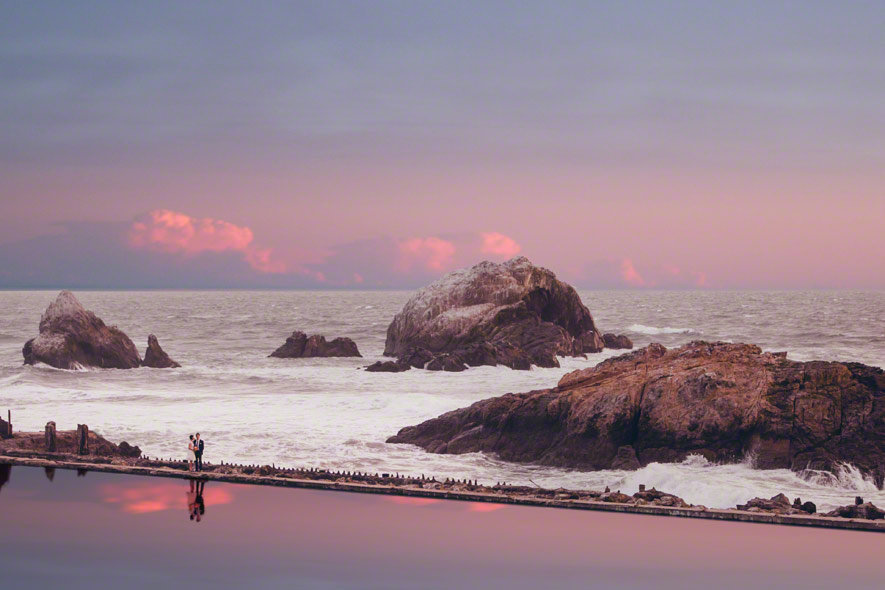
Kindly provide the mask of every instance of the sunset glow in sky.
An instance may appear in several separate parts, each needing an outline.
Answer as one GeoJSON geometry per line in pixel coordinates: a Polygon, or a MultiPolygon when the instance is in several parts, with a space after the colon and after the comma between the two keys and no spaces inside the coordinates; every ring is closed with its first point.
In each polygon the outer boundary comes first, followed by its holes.
{"type": "Polygon", "coordinates": [[[522,4],[499,2],[77,2],[3,2],[0,33],[0,288],[284,287],[307,288],[414,288],[460,266],[522,254],[582,288],[885,288],[885,2],[570,2],[522,4]]]}

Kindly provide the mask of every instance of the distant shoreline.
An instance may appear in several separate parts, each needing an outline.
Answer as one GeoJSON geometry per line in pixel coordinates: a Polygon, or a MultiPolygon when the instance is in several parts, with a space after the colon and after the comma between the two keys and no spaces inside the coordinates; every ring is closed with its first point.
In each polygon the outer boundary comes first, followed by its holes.
{"type": "Polygon", "coordinates": [[[885,533],[885,521],[839,518],[820,516],[783,515],[730,509],[713,509],[702,507],[672,507],[668,506],[625,504],[588,500],[539,497],[522,491],[515,492],[499,491],[493,492],[445,489],[429,489],[411,485],[396,484],[391,477],[391,483],[372,483],[347,481],[333,473],[323,471],[285,470],[285,476],[235,473],[200,472],[196,473],[164,466],[142,466],[93,462],[71,458],[46,458],[10,455],[0,455],[0,463],[16,466],[53,468],[156,477],[218,481],[228,483],[390,495],[476,502],[627,513],[649,515],[813,527],[885,533]],[[304,477],[307,473],[325,475],[329,477],[316,479],[304,477]]]}

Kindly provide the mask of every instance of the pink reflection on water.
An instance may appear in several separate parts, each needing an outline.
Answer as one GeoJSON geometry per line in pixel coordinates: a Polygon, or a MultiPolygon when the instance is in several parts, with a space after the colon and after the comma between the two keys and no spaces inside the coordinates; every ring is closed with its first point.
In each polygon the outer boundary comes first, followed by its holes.
{"type": "Polygon", "coordinates": [[[468,505],[468,510],[472,512],[486,513],[496,511],[502,509],[507,507],[502,504],[491,503],[475,502],[470,502],[468,505]]]}
{"type": "MultiPolygon", "coordinates": [[[[188,508],[195,502],[196,492],[188,487],[184,487],[179,484],[170,482],[156,483],[150,482],[120,484],[114,483],[100,486],[99,491],[103,502],[111,504],[118,504],[123,512],[131,514],[143,514],[167,510],[188,508]]],[[[208,488],[201,495],[203,502],[207,505],[220,505],[232,502],[233,497],[229,490],[218,488],[208,488]]]]}
{"type": "Polygon", "coordinates": [[[435,504],[443,501],[440,499],[417,497],[397,496],[384,497],[387,500],[395,504],[417,506],[425,506],[435,504]]]}

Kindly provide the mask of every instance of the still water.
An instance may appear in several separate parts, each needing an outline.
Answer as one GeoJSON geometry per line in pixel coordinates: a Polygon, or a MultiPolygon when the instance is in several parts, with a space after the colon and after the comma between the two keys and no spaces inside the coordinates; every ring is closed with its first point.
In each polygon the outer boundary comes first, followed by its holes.
{"type": "Polygon", "coordinates": [[[567,510],[253,486],[208,482],[203,489],[186,480],[0,466],[0,585],[9,590],[42,588],[57,585],[67,589],[94,588],[357,588],[380,589],[417,588],[735,588],[881,588],[885,569],[885,534],[567,510]]]}

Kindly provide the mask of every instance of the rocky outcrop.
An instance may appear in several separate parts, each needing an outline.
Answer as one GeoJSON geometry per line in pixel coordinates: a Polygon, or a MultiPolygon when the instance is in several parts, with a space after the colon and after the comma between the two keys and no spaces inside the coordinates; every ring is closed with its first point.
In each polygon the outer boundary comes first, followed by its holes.
{"type": "Polygon", "coordinates": [[[605,333],[603,336],[604,347],[611,349],[633,349],[633,342],[625,335],[618,335],[611,333],[605,333]]]}
{"type": "MultiPolygon", "coordinates": [[[[395,317],[388,328],[384,354],[402,358],[418,349],[425,350],[435,357],[446,353],[452,360],[443,359],[433,365],[454,367],[458,364],[472,366],[501,364],[518,369],[528,369],[532,364],[544,367],[560,366],[556,356],[577,356],[602,350],[603,342],[590,314],[572,287],[558,280],[551,271],[534,265],[526,257],[518,257],[501,264],[482,262],[469,269],[461,269],[418,291],[395,317]]],[[[424,361],[425,366],[432,362],[432,358],[424,361]]]]}
{"type": "Polygon", "coordinates": [[[789,361],[784,353],[763,353],[756,345],[694,342],[671,351],[658,344],[607,360],[594,367],[566,374],[555,388],[491,398],[402,430],[387,442],[416,444],[434,453],[490,452],[505,460],[588,469],[604,469],[631,464],[634,454],[638,464],[681,461],[690,454],[700,454],[713,461],[732,462],[752,453],[757,468],[832,469],[846,461],[873,475],[881,487],[885,470],[885,376],[882,369],[857,363],[789,361]]]}
{"type": "Polygon", "coordinates": [[[364,368],[368,372],[402,372],[410,370],[412,368],[410,365],[397,361],[378,361],[364,368]]]}
{"type": "Polygon", "coordinates": [[[179,368],[181,365],[170,358],[166,352],[160,346],[158,340],[155,335],[151,334],[148,338],[148,343],[143,362],[143,366],[154,368],[179,368]]]}
{"type": "Polygon", "coordinates": [[[309,337],[303,332],[295,330],[285,343],[268,356],[282,358],[334,357],[361,357],[356,345],[350,338],[340,337],[328,342],[323,335],[313,335],[309,337]]]}
{"type": "Polygon", "coordinates": [[[874,520],[880,520],[885,519],[885,510],[880,509],[870,502],[855,502],[855,504],[839,507],[825,515],[831,517],[854,518],[874,520]]]}
{"type": "Polygon", "coordinates": [[[112,442],[81,425],[76,430],[66,431],[54,431],[54,423],[48,423],[53,425],[51,441],[54,445],[54,449],[47,448],[49,440],[46,432],[18,432],[11,438],[0,441],[0,453],[8,453],[17,451],[36,452],[49,452],[73,455],[79,455],[81,450],[81,433],[87,437],[86,446],[89,450],[88,454],[92,456],[107,457],[138,458],[142,453],[139,447],[131,445],[123,440],[119,445],[112,442]]]}
{"type": "Polygon", "coordinates": [[[93,313],[85,309],[70,291],[62,291],[41,317],[38,336],[25,344],[22,350],[25,364],[34,364],[41,362],[60,369],[75,369],[83,367],[115,368],[126,369],[140,367],[141,361],[137,349],[127,335],[113,325],[109,327],[93,313]]]}

